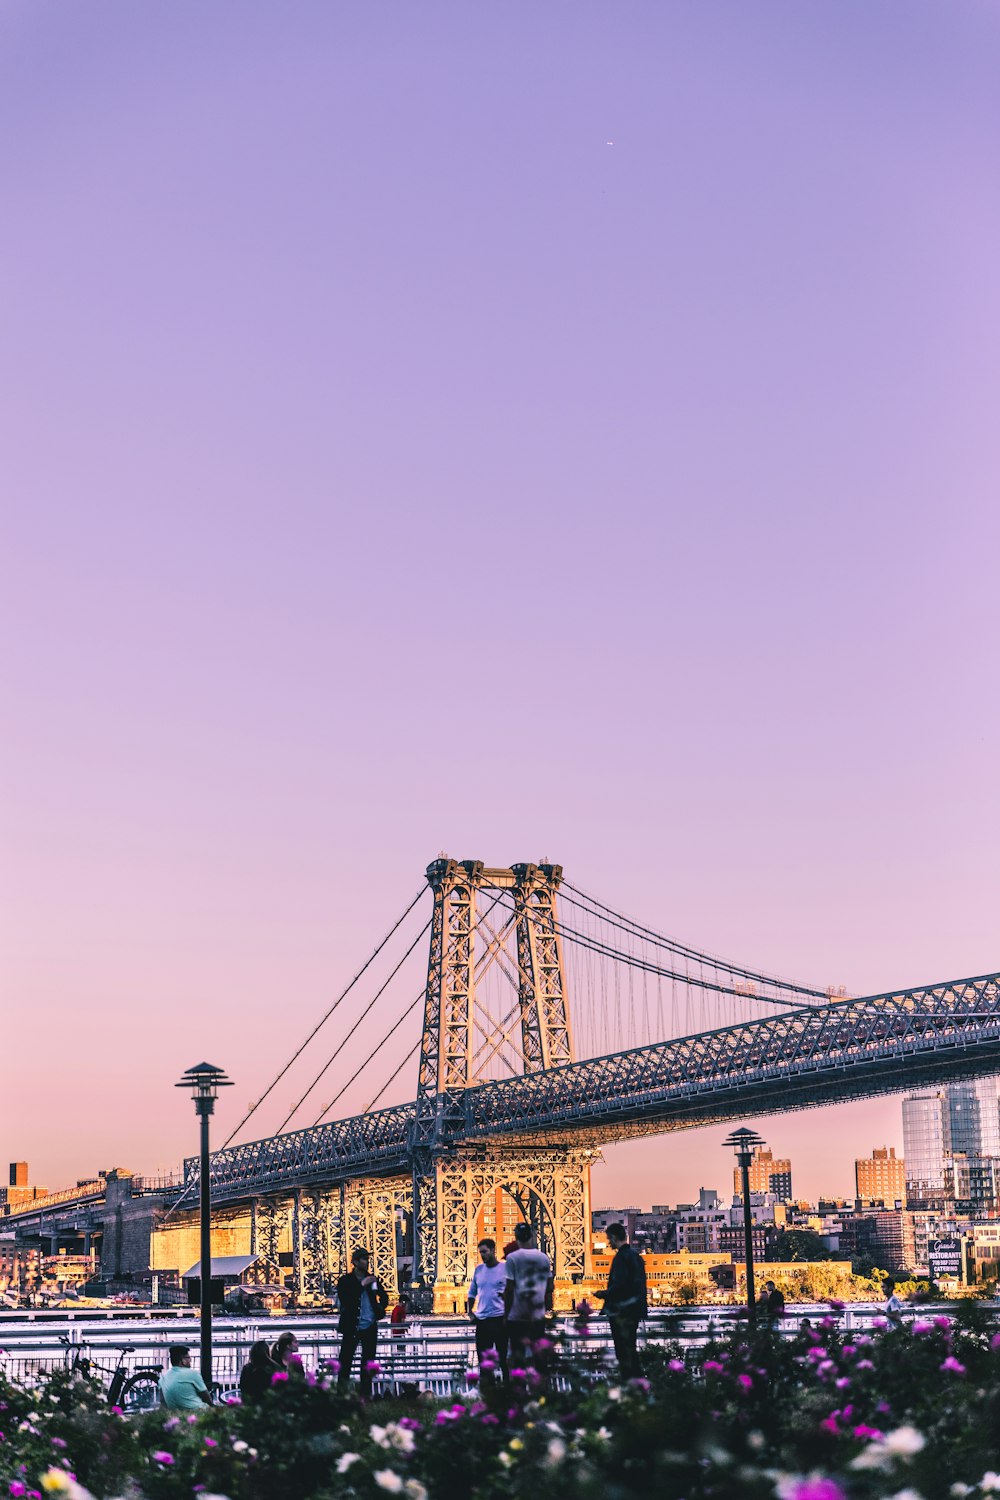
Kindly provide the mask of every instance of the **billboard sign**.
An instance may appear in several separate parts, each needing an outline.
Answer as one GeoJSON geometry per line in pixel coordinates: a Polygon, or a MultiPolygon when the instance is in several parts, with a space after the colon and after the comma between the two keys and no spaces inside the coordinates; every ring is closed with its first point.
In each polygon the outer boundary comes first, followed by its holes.
{"type": "Polygon", "coordinates": [[[949,1237],[928,1240],[928,1267],[930,1278],[936,1280],[942,1277],[962,1278],[962,1243],[958,1237],[949,1237]]]}

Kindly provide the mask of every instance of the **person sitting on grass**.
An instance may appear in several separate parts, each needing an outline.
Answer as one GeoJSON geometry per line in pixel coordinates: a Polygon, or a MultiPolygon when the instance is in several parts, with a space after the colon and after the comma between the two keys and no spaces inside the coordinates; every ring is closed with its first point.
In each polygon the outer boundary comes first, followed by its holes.
{"type": "Polygon", "coordinates": [[[169,1346],[169,1367],[160,1377],[158,1385],[162,1402],[171,1412],[189,1412],[202,1410],[203,1406],[212,1406],[212,1398],[199,1371],[192,1368],[189,1346],[181,1344],[173,1344],[169,1346]]]}

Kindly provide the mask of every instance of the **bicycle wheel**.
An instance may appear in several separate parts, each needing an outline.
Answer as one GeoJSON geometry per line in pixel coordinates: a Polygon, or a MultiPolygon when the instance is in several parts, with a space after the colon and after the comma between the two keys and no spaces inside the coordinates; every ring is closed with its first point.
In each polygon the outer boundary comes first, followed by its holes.
{"type": "Polygon", "coordinates": [[[122,1390],[119,1403],[124,1411],[129,1412],[149,1411],[157,1408],[160,1404],[159,1385],[159,1371],[142,1370],[129,1377],[122,1390]]]}

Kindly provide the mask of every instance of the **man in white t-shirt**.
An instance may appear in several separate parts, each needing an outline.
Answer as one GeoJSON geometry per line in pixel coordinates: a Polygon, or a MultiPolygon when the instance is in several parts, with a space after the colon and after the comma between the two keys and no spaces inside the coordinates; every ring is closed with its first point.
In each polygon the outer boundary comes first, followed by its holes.
{"type": "Polygon", "coordinates": [[[468,1310],[475,1327],[476,1347],[480,1363],[486,1351],[495,1350],[504,1382],[508,1379],[507,1353],[508,1349],[508,1337],[505,1306],[505,1291],[507,1280],[507,1266],[497,1261],[495,1240],[485,1237],[478,1244],[481,1262],[474,1271],[468,1294],[468,1310]]]}
{"type": "Polygon", "coordinates": [[[531,1346],[545,1334],[545,1316],[552,1310],[554,1280],[550,1258],[536,1248],[531,1226],[523,1222],[516,1225],[514,1232],[517,1249],[507,1256],[506,1263],[508,1277],[505,1293],[508,1332],[512,1357],[520,1360],[530,1357],[531,1346]]]}

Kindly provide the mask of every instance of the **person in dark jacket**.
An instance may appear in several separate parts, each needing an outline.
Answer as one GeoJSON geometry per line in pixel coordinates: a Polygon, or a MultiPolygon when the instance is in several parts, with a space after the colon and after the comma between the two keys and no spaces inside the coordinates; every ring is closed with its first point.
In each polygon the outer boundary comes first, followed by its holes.
{"type": "Polygon", "coordinates": [[[372,1372],[369,1367],[375,1361],[379,1320],[384,1317],[390,1299],[376,1276],[369,1273],[369,1254],[366,1249],[356,1248],[352,1255],[353,1270],[338,1279],[337,1294],[340,1311],[339,1328],[342,1338],[338,1383],[342,1388],[348,1385],[355,1353],[360,1348],[360,1389],[362,1396],[370,1396],[372,1388],[372,1372]]]}
{"type": "Polygon", "coordinates": [[[604,1301],[604,1310],[609,1319],[617,1359],[622,1377],[626,1379],[641,1375],[641,1367],[637,1351],[638,1323],[646,1317],[648,1309],[645,1265],[642,1256],[628,1243],[627,1232],[622,1223],[608,1225],[606,1232],[609,1245],[614,1252],[606,1291],[595,1294],[604,1301]]]}
{"type": "Polygon", "coordinates": [[[278,1372],[279,1366],[271,1357],[266,1340],[260,1340],[251,1346],[248,1363],[244,1367],[240,1375],[239,1386],[241,1399],[246,1404],[260,1401],[266,1391],[270,1389],[273,1375],[278,1372]]]}

